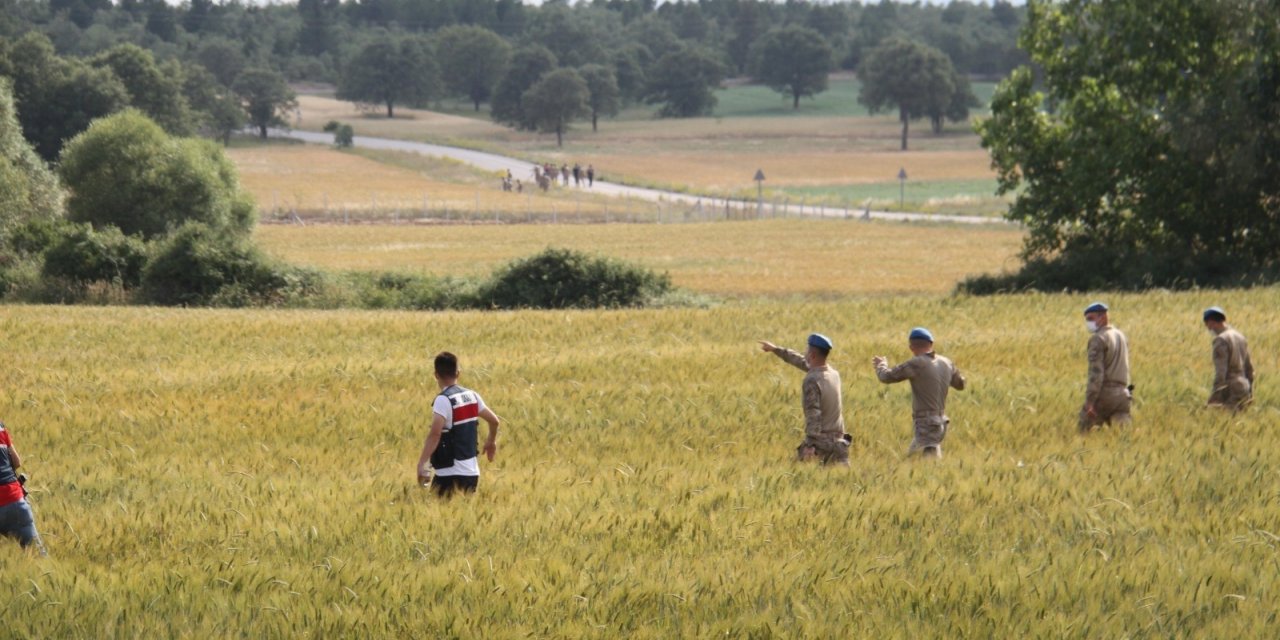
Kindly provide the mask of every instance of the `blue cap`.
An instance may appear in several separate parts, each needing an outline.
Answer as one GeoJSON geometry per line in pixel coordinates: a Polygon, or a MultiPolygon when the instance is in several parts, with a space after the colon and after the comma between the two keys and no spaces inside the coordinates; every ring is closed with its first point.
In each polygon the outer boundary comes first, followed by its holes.
{"type": "Polygon", "coordinates": [[[829,350],[833,349],[833,344],[830,339],[821,334],[815,333],[809,336],[807,342],[809,346],[829,350]]]}
{"type": "Polygon", "coordinates": [[[1207,309],[1203,312],[1203,320],[1207,321],[1212,319],[1221,322],[1226,320],[1226,314],[1220,307],[1214,306],[1207,309]]]}
{"type": "Polygon", "coordinates": [[[1084,314],[1103,312],[1108,312],[1108,307],[1105,303],[1101,302],[1094,302],[1084,309],[1084,314]]]}
{"type": "Polygon", "coordinates": [[[933,343],[934,339],[931,333],[925,328],[921,327],[917,327],[912,329],[909,335],[909,340],[924,340],[933,343]]]}

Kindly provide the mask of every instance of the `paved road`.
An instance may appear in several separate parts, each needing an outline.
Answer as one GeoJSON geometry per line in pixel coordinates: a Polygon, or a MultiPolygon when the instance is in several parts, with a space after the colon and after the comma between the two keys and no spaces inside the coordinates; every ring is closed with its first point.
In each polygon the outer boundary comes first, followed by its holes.
{"type": "MultiPolygon", "coordinates": [[[[354,136],[353,145],[364,148],[420,153],[424,155],[449,158],[469,164],[485,171],[498,172],[510,171],[513,175],[521,179],[531,180],[534,164],[521,160],[486,152],[435,144],[362,136],[354,136]]],[[[994,217],[950,215],[881,211],[861,211],[842,208],[809,206],[803,208],[803,213],[810,216],[843,217],[850,214],[884,220],[941,222],[975,224],[1008,224],[1004,219],[994,217]]],[[[597,180],[592,191],[600,194],[665,203],[676,203],[713,208],[724,200],[640,187],[631,186],[597,180]]],[[[302,131],[271,130],[272,136],[293,138],[311,143],[332,144],[333,134],[302,131]]],[[[740,205],[735,201],[734,209],[740,205]]]]}

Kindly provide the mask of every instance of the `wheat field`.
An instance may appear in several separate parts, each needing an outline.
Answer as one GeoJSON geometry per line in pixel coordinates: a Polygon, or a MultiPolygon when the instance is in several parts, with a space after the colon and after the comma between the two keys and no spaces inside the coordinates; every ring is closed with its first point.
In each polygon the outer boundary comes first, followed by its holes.
{"type": "Polygon", "coordinates": [[[8,347],[0,407],[24,459],[37,519],[52,556],[39,560],[5,546],[0,563],[8,588],[6,631],[16,637],[960,637],[1266,637],[1276,625],[1280,530],[1276,429],[1280,411],[1274,384],[1280,290],[1109,295],[1115,323],[1130,334],[1137,399],[1135,426],[1078,437],[1074,423],[1084,386],[1083,297],[1059,295],[960,298],[924,293],[869,298],[753,300],[706,309],[485,313],[322,312],[6,306],[0,316],[8,347]],[[429,355],[446,348],[461,354],[465,378],[505,420],[497,461],[485,464],[476,497],[443,504],[412,484],[432,396],[429,355]],[[903,458],[910,433],[908,389],[874,381],[871,356],[906,357],[905,333],[914,325],[928,325],[969,378],[969,389],[952,395],[945,459],[933,465],[903,458]],[[798,372],[756,349],[759,338],[797,347],[815,329],[835,339],[832,364],[843,373],[845,412],[854,440],[850,469],[828,469],[791,462],[802,424],[798,372]],[[1261,382],[1257,406],[1238,417],[1201,408],[1212,373],[1199,309],[1221,303],[1251,341],[1261,382]]]}
{"type": "Polygon", "coordinates": [[[814,296],[829,298],[921,292],[947,293],[965,276],[1015,268],[1022,231],[1006,226],[967,228],[960,226],[832,220],[775,220],[677,224],[505,225],[397,226],[371,225],[260,226],[255,233],[259,243],[269,252],[288,262],[324,268],[416,271],[448,276],[484,276],[504,263],[555,246],[571,247],[629,260],[671,275],[675,285],[703,293],[734,298],[814,296]]]}

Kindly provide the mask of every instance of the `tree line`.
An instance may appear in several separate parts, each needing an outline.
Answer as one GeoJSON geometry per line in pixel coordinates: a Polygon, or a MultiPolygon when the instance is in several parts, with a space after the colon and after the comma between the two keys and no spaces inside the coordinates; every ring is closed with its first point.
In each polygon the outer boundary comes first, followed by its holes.
{"type": "MultiPolygon", "coordinates": [[[[235,87],[241,75],[252,70],[258,94],[265,94],[267,71],[289,82],[309,81],[335,83],[340,98],[376,107],[392,117],[397,106],[424,106],[445,96],[466,99],[476,111],[488,103],[496,121],[521,129],[561,134],[572,119],[589,118],[593,125],[629,104],[650,103],[663,118],[708,115],[716,105],[714,90],[725,77],[747,76],[789,97],[794,105],[825,90],[827,74],[841,69],[857,70],[872,62],[874,52],[905,41],[927,49],[921,59],[948,65],[931,73],[929,95],[901,105],[891,87],[863,98],[869,108],[900,110],[904,118],[929,118],[936,129],[956,107],[966,101],[968,75],[1001,76],[1025,60],[1015,41],[1025,10],[1002,0],[989,4],[956,0],[947,5],[777,2],[754,0],[708,0],[657,3],[651,0],[551,1],[532,7],[515,0],[298,0],[297,4],[268,5],[192,0],[175,6],[156,0],[5,0],[0,36],[12,41],[34,32],[45,36],[58,57],[91,61],[129,44],[148,51],[171,78],[181,66],[196,129],[228,132],[237,124],[234,101],[244,102],[249,87],[235,87]]],[[[290,104],[288,95],[276,95],[280,103],[240,116],[262,129],[290,104]]],[[[21,81],[15,89],[20,104],[25,98],[21,81]]],[[[173,123],[150,114],[170,131],[173,123]]],[[[891,71],[878,77],[902,79],[891,71]]]]}
{"type": "Polygon", "coordinates": [[[992,115],[977,126],[998,172],[999,192],[1017,194],[1007,217],[1027,226],[1022,266],[1016,273],[972,279],[963,287],[974,292],[1032,289],[1053,291],[1110,288],[1241,286],[1280,281],[1280,5],[1270,0],[1128,0],[1113,2],[1034,3],[1022,40],[1035,66],[1020,67],[1001,83],[991,104],[992,115]]]}

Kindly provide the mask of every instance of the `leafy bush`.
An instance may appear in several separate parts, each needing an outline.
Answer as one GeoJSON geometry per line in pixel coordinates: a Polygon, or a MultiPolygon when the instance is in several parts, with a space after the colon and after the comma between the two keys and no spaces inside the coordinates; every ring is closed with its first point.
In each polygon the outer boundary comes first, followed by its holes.
{"type": "Polygon", "coordinates": [[[41,280],[37,260],[18,260],[12,254],[0,254],[0,296],[7,298],[15,296],[38,287],[41,280]]]}
{"type": "Polygon", "coordinates": [[[301,278],[301,272],[293,271],[272,262],[248,239],[223,229],[213,228],[200,223],[188,223],[159,243],[150,262],[146,266],[142,275],[142,290],[145,298],[154,303],[172,305],[198,305],[221,304],[229,306],[246,306],[252,304],[271,304],[292,288],[306,288],[307,283],[291,281],[290,276],[301,278]]]}
{"type": "Polygon", "coordinates": [[[63,192],[54,173],[50,170],[24,137],[15,108],[11,83],[7,78],[0,77],[0,231],[7,231],[14,226],[30,220],[47,220],[59,218],[63,212],[63,192]]]}
{"type": "Polygon", "coordinates": [[[671,290],[670,277],[616,260],[565,249],[548,248],[539,254],[512,262],[497,272],[480,293],[480,302],[486,306],[509,309],[522,308],[609,308],[641,306],[671,290]]]}
{"type": "Polygon", "coordinates": [[[62,218],[33,218],[14,227],[7,238],[8,248],[18,255],[24,257],[39,256],[63,239],[73,225],[62,218]]]}
{"type": "Polygon", "coordinates": [[[333,133],[334,135],[334,146],[341,148],[349,148],[353,146],[354,130],[350,125],[341,123],[337,121],[330,121],[323,127],[323,131],[333,133]]]}
{"type": "Polygon", "coordinates": [[[348,296],[348,305],[371,309],[439,310],[475,306],[475,286],[468,281],[450,278],[436,278],[422,274],[410,274],[395,272],[372,273],[368,272],[352,272],[345,275],[344,283],[348,296]]]}
{"type": "Polygon", "coordinates": [[[68,215],[72,220],[91,223],[98,229],[113,225],[130,235],[139,234],[149,239],[158,237],[188,221],[194,221],[247,234],[254,222],[253,201],[240,189],[234,167],[216,144],[205,140],[171,138],[157,125],[139,112],[130,110],[97,120],[84,132],[67,143],[62,152],[60,172],[72,195],[67,204],[68,215]]]}
{"type": "Polygon", "coordinates": [[[61,279],[73,285],[82,286],[97,282],[115,283],[127,289],[140,285],[142,272],[147,259],[147,248],[141,240],[124,235],[119,229],[108,227],[100,231],[94,231],[88,224],[65,226],[65,233],[45,251],[42,273],[46,278],[61,279]]]}

